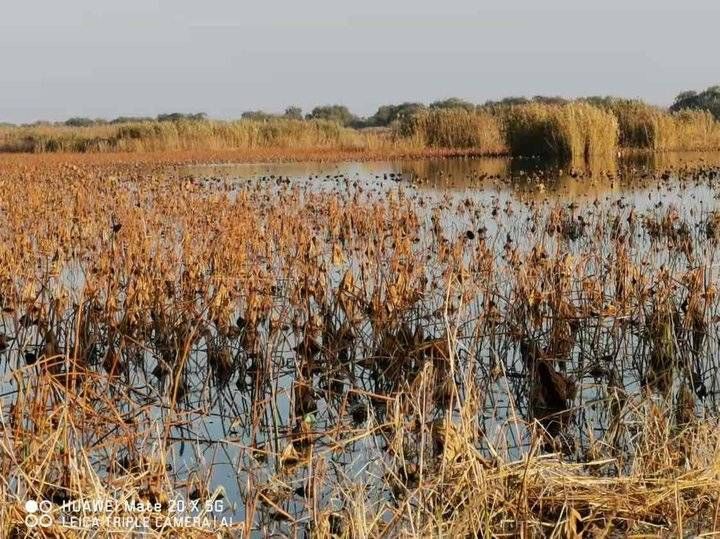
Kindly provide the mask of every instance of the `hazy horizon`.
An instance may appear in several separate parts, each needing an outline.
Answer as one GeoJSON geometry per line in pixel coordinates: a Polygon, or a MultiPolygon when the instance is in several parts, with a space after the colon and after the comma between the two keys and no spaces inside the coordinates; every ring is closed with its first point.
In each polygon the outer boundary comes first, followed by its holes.
{"type": "Polygon", "coordinates": [[[342,103],[361,116],[372,115],[379,105],[409,101],[428,102],[454,96],[478,103],[510,96],[557,95],[563,96],[612,95],[642,99],[667,106],[679,92],[690,89],[701,90],[720,81],[720,63],[713,38],[720,7],[707,0],[677,4],[667,1],[630,3],[613,0],[589,8],[568,0],[551,0],[540,5],[524,0],[500,7],[462,0],[444,3],[400,0],[392,3],[368,0],[361,5],[346,6],[327,0],[304,4],[272,1],[246,8],[228,0],[198,3],[187,0],[132,0],[102,7],[88,0],[8,2],[0,22],[0,43],[5,59],[0,75],[0,122],[26,123],[38,120],[61,121],[74,116],[109,119],[125,115],[150,116],[170,112],[204,112],[215,118],[233,118],[248,110],[279,112],[294,104],[307,112],[315,105],[342,103]]]}

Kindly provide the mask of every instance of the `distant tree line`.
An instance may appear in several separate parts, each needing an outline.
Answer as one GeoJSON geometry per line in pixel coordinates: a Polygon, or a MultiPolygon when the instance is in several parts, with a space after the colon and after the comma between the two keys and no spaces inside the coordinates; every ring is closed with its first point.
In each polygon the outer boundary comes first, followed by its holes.
{"type": "MultiPolygon", "coordinates": [[[[427,105],[415,102],[408,102],[397,104],[383,105],[370,117],[364,118],[356,116],[344,105],[332,105],[315,107],[305,118],[310,119],[324,119],[336,121],[342,125],[356,128],[373,127],[386,127],[406,116],[412,115],[424,109],[445,109],[460,108],[468,111],[479,110],[497,111],[505,107],[534,103],[563,105],[573,100],[557,96],[549,96],[538,95],[531,97],[509,97],[498,100],[493,100],[477,105],[465,100],[455,97],[443,100],[436,101],[427,105]]],[[[669,110],[676,111],[684,109],[707,110],[711,112],[716,119],[720,120],[720,86],[713,86],[700,93],[692,91],[683,92],[677,96],[669,110]]],[[[605,96],[592,96],[582,99],[591,104],[606,108],[613,102],[630,102],[634,100],[605,96]]]]}
{"type": "MultiPolygon", "coordinates": [[[[406,117],[428,109],[447,109],[460,108],[468,111],[483,110],[495,112],[506,107],[530,103],[553,104],[564,104],[571,100],[558,96],[547,96],[537,95],[532,97],[509,97],[498,100],[487,101],[483,104],[475,104],[460,98],[454,97],[433,102],[428,105],[416,102],[408,102],[380,106],[374,114],[368,117],[361,117],[351,112],[347,106],[338,104],[318,106],[305,115],[299,106],[290,106],[281,114],[271,113],[259,110],[242,112],[241,118],[262,121],[280,118],[296,120],[305,120],[319,119],[337,122],[344,126],[358,128],[387,127],[406,117]]],[[[74,127],[88,127],[97,125],[159,121],[204,121],[208,116],[204,113],[185,113],[176,112],[161,114],[154,118],[142,116],[121,116],[112,120],[72,117],[62,124],[74,127]]],[[[720,121],[720,84],[700,92],[686,91],[679,94],[670,107],[671,112],[686,109],[709,111],[720,121]]],[[[607,108],[614,103],[623,102],[631,103],[635,100],[605,96],[590,96],[582,99],[594,105],[607,108]]],[[[58,125],[48,122],[36,122],[29,125],[58,125]]]]}
{"type": "Polygon", "coordinates": [[[687,91],[682,93],[677,96],[673,104],[670,108],[673,112],[684,109],[703,110],[707,110],[711,112],[716,119],[720,119],[720,85],[714,85],[701,92],[687,91]]]}

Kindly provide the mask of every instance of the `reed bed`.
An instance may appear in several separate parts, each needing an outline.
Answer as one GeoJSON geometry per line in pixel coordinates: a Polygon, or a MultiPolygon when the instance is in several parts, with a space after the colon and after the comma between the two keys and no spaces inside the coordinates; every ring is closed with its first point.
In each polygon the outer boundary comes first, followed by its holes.
{"type": "Polygon", "coordinates": [[[416,145],[420,147],[451,148],[470,148],[478,150],[482,155],[497,155],[507,153],[502,127],[497,118],[489,113],[480,111],[469,111],[459,108],[449,109],[431,109],[423,110],[415,114],[403,117],[396,126],[396,134],[402,139],[409,139],[416,145]]]}
{"type": "Polygon", "coordinates": [[[507,134],[508,144],[513,155],[549,157],[555,159],[566,159],[576,163],[583,163],[594,157],[611,157],[617,155],[618,141],[618,123],[614,116],[600,109],[587,104],[578,102],[564,105],[549,105],[534,103],[511,107],[503,113],[507,134]]]}
{"type": "Polygon", "coordinates": [[[685,110],[672,113],[639,101],[606,98],[581,100],[561,104],[534,102],[518,105],[489,108],[424,108],[402,115],[388,128],[350,129],[332,121],[271,118],[262,120],[216,121],[202,119],[70,126],[42,125],[26,127],[0,127],[0,152],[28,152],[32,153],[65,152],[94,153],[121,152],[240,151],[260,153],[271,150],[290,159],[299,152],[322,151],[342,155],[348,152],[366,156],[431,155],[438,152],[480,155],[512,155],[516,157],[538,156],[567,162],[574,167],[600,160],[608,161],[615,158],[619,148],[654,151],[708,151],[720,149],[720,125],[709,112],[685,110]]]}
{"type": "MultiPolygon", "coordinates": [[[[101,521],[99,531],[62,526],[69,518],[93,515],[92,510],[62,507],[73,500],[118,499],[152,505],[148,536],[256,533],[330,537],[553,536],[716,533],[720,527],[718,409],[719,302],[716,286],[720,219],[714,205],[691,197],[691,188],[715,191],[716,170],[706,168],[673,180],[660,173],[643,181],[664,203],[640,208],[621,196],[568,202],[545,196],[434,192],[401,181],[334,175],[292,178],[274,174],[231,180],[155,164],[34,161],[6,159],[0,179],[0,297],[3,306],[0,333],[4,375],[0,445],[0,520],[9,537],[29,536],[27,499],[49,499],[52,524],[42,532],[71,538],[132,531],[101,521]],[[171,519],[177,497],[223,508],[188,526],[171,519]],[[670,203],[687,193],[684,206],[670,203]]],[[[122,504],[109,511],[116,517],[129,516],[122,504]]]]}
{"type": "Polygon", "coordinates": [[[390,149],[395,146],[389,138],[377,130],[364,132],[342,127],[334,122],[319,120],[301,120],[272,119],[263,121],[243,120],[229,122],[202,120],[155,121],[92,126],[86,127],[46,126],[0,129],[0,151],[41,153],[48,152],[138,152],[240,149],[248,150],[270,148],[279,150],[316,149],[329,149],[337,151],[390,149]]]}
{"type": "Polygon", "coordinates": [[[603,106],[618,118],[620,133],[620,145],[625,148],[650,150],[655,152],[674,151],[699,151],[716,150],[720,145],[720,125],[709,111],[684,110],[676,112],[669,112],[658,107],[651,106],[639,101],[615,99],[606,102],[603,106]]]}

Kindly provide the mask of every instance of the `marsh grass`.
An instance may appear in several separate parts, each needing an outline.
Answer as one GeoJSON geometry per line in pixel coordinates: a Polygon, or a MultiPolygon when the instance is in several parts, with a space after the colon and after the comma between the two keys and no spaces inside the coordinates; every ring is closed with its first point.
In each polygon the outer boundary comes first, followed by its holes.
{"type": "Polygon", "coordinates": [[[398,136],[402,139],[409,139],[416,145],[421,147],[450,148],[471,148],[476,149],[484,155],[496,155],[506,153],[507,149],[505,143],[502,127],[497,118],[489,113],[480,111],[471,111],[461,108],[435,109],[423,110],[415,114],[403,117],[397,124],[395,129],[398,136]]]}
{"type": "Polygon", "coordinates": [[[720,124],[709,111],[680,110],[674,113],[639,101],[616,99],[606,102],[604,107],[618,118],[620,137],[620,144],[623,148],[634,149],[643,149],[657,152],[672,151],[704,151],[720,149],[720,124]]]}
{"type": "Polygon", "coordinates": [[[51,126],[26,127],[0,130],[0,151],[41,153],[48,152],[136,152],[241,149],[249,150],[270,148],[280,150],[309,149],[323,149],[340,151],[365,149],[370,150],[393,146],[389,138],[377,130],[365,132],[343,127],[334,122],[319,120],[304,121],[300,120],[271,119],[266,121],[243,120],[229,122],[202,120],[159,121],[83,127],[51,126]]]}
{"type": "Polygon", "coordinates": [[[720,149],[720,125],[709,112],[684,110],[672,113],[639,101],[607,98],[599,100],[579,100],[562,104],[537,102],[494,108],[428,108],[402,115],[388,128],[353,129],[328,120],[297,120],[282,118],[229,121],[179,119],[172,121],[150,121],[82,126],[42,125],[22,127],[0,126],[0,152],[25,152],[36,153],[59,152],[144,152],[241,150],[251,152],[273,150],[290,158],[292,153],[304,151],[347,152],[370,155],[386,155],[430,153],[439,151],[488,155],[510,154],[519,157],[537,156],[570,162],[573,166],[599,159],[609,160],[617,155],[618,148],[655,151],[706,151],[720,149]]]}
{"type": "Polygon", "coordinates": [[[580,101],[563,105],[551,105],[535,103],[510,107],[503,112],[508,143],[511,153],[520,156],[538,156],[557,159],[567,159],[575,163],[581,163],[593,158],[613,157],[617,152],[618,138],[618,125],[614,115],[580,101]]]}
{"type": "MultiPolygon", "coordinates": [[[[242,508],[242,527],[257,534],[357,537],[396,536],[426,537],[510,535],[576,537],[580,534],[689,534],[718,531],[720,441],[717,426],[719,300],[715,284],[718,236],[716,213],[659,205],[643,213],[619,198],[572,204],[540,198],[431,194],[396,182],[339,175],[294,181],[276,175],[221,180],[154,165],[6,156],[0,183],[0,297],[2,304],[0,343],[5,377],[0,443],[0,520],[14,536],[28,536],[23,505],[29,496],[61,500],[112,496],[160,503],[162,517],[177,494],[207,500],[219,496],[213,480],[236,488],[227,498],[242,508]],[[216,463],[231,460],[231,472],[216,478],[216,463]]],[[[713,170],[683,175],[678,193],[694,183],[708,187],[713,170]]],[[[179,528],[153,528],[149,536],[181,535],[179,528]]],[[[652,191],[673,188],[658,177],[652,191]]],[[[202,538],[203,529],[185,531],[202,538]]]]}

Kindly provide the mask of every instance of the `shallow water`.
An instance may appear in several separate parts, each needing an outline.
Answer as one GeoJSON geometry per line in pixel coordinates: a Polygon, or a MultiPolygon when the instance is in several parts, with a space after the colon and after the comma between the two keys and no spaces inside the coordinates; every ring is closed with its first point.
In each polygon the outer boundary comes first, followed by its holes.
{"type": "MultiPolygon", "coordinates": [[[[554,251],[587,258],[586,274],[592,276],[610,272],[601,262],[613,249],[611,233],[614,218],[631,234],[632,259],[649,274],[662,266],[679,274],[688,269],[688,259],[663,237],[653,238],[643,227],[644,217],[661,217],[672,211],[677,222],[687,226],[695,263],[704,268],[707,280],[717,282],[716,245],[706,239],[703,228],[709,216],[720,209],[720,188],[713,165],[720,162],[720,155],[637,156],[588,172],[526,161],[505,159],[447,159],[326,164],[306,163],[198,166],[174,168],[167,173],[178,181],[192,182],[200,198],[251,196],[277,204],[297,200],[310,211],[326,211],[318,200],[356,201],[411,208],[418,218],[418,237],[413,239],[413,253],[426,255],[425,277],[431,283],[444,280],[439,254],[446,245],[460,245],[468,261],[481,240],[501,266],[508,267],[511,251],[526,257],[540,240],[552,258],[554,251]],[[577,228],[566,232],[534,228],[554,214],[577,228]],[[633,218],[638,226],[625,226],[633,218]]],[[[208,335],[196,340],[187,369],[188,392],[180,409],[185,412],[181,426],[172,427],[172,474],[179,485],[195,474],[209,481],[210,492],[222,487],[229,515],[243,520],[249,483],[290,491],[280,505],[302,524],[309,519],[302,493],[315,473],[303,466],[287,471],[278,459],[293,438],[293,387],[298,375],[298,333],[290,329],[279,331],[272,343],[267,322],[257,329],[273,368],[270,378],[273,393],[253,394],[254,359],[240,340],[208,335]],[[227,381],[217,380],[207,365],[211,340],[230,350],[236,367],[227,381]],[[267,399],[257,432],[251,414],[253,399],[267,399]]],[[[316,409],[302,417],[320,437],[313,445],[313,455],[323,454],[330,485],[364,484],[369,501],[389,500],[385,479],[389,464],[388,438],[380,426],[387,415],[386,403],[418,374],[410,367],[394,380],[379,369],[361,363],[376,354],[377,337],[368,323],[360,329],[346,360],[312,377],[316,409]],[[354,431],[360,433],[372,426],[377,432],[346,443],[354,431]],[[332,429],[340,425],[345,429],[342,449],[332,429]]],[[[471,297],[457,330],[458,357],[485,389],[477,421],[484,436],[477,447],[488,458],[501,449],[505,460],[518,460],[527,453],[532,440],[529,374],[518,343],[506,335],[478,335],[476,326],[488,307],[485,297],[471,297]]],[[[623,317],[596,316],[580,332],[563,369],[579,383],[567,437],[577,441],[575,446],[558,448],[570,459],[582,460],[591,442],[607,433],[609,373],[613,368],[629,400],[642,395],[647,360],[642,332],[629,332],[626,340],[615,338],[623,317]]],[[[148,342],[129,379],[135,401],[151,403],[151,421],[159,426],[179,416],[167,410],[164,382],[151,374],[159,363],[157,342],[148,342]]],[[[708,332],[703,357],[688,356],[706,394],[695,403],[698,414],[717,414],[720,383],[715,363],[720,335],[708,332]]],[[[430,287],[409,318],[414,329],[421,328],[427,340],[444,338],[443,290],[430,287]]],[[[69,265],[59,279],[66,288],[80,292],[83,286],[82,268],[69,265]]],[[[337,289],[345,271],[361,272],[354,260],[327,271],[329,289],[337,289]]],[[[268,506],[260,510],[266,531],[286,531],[277,511],[268,506]]],[[[511,285],[500,281],[494,294],[504,312],[512,312],[511,285]]],[[[36,350],[43,340],[32,331],[6,326],[5,334],[23,334],[36,350]]],[[[320,489],[318,504],[338,508],[337,492],[320,489]]],[[[22,357],[8,353],[10,370],[21,367],[22,357]]],[[[582,289],[567,292],[574,302],[584,302],[582,289]]],[[[279,291],[274,307],[280,309],[289,299],[279,291]]],[[[447,412],[432,409],[427,419],[438,420],[447,412]]],[[[719,314],[715,303],[707,314],[710,319],[719,314]]]]}
{"type": "MultiPolygon", "coordinates": [[[[233,192],[259,189],[270,193],[295,188],[302,192],[335,194],[339,197],[356,196],[378,201],[406,197],[429,208],[443,207],[441,222],[446,237],[457,237],[472,229],[473,217],[459,208],[470,199],[474,207],[501,217],[487,219],[486,233],[498,255],[502,253],[502,240],[505,234],[515,237],[520,250],[529,251],[532,247],[525,239],[526,224],[533,212],[575,204],[573,211],[590,221],[601,219],[610,208],[627,217],[630,213],[661,212],[673,207],[681,218],[696,223],[720,207],[718,186],[713,175],[706,173],[720,158],[718,154],[692,155],[673,154],[662,156],[639,156],[625,159],[609,168],[582,174],[555,166],[547,167],[534,162],[505,159],[450,159],[343,163],[337,164],[307,163],[197,166],[181,168],[178,172],[180,178],[201,182],[209,189],[219,188],[233,192]],[[700,167],[700,173],[687,174],[686,169],[700,167]]],[[[485,434],[496,445],[510,447],[509,459],[520,459],[531,437],[525,426],[511,421],[512,414],[528,415],[527,408],[511,409],[507,393],[523,394],[521,368],[518,364],[515,351],[506,360],[507,377],[496,384],[489,395],[485,415],[485,434]]],[[[216,420],[203,420],[202,424],[209,438],[228,440],[227,462],[215,461],[214,484],[224,486],[230,499],[235,498],[244,480],[242,470],[248,461],[238,462],[232,448],[237,444],[250,445],[250,440],[229,435],[216,420]]],[[[371,474],[382,475],[382,465],[366,456],[383,454],[378,448],[382,438],[370,438],[350,448],[337,458],[344,473],[359,479],[371,474]]],[[[584,418],[598,438],[606,429],[605,412],[596,404],[602,401],[602,383],[585,373],[577,399],[584,418]]],[[[290,413],[289,396],[292,377],[290,373],[279,379],[279,388],[285,392],[278,405],[279,422],[285,424],[290,413]]],[[[681,270],[682,262],[660,250],[646,260],[656,268],[663,264],[681,270]]],[[[704,378],[708,394],[702,405],[713,409],[720,382],[715,374],[704,378]]],[[[625,391],[629,394],[640,393],[640,381],[633,369],[623,370],[625,391]]],[[[290,340],[281,352],[291,365],[295,343],[290,340]]],[[[315,421],[321,426],[328,411],[321,399],[315,421]]],[[[648,250],[648,239],[638,234],[638,246],[648,250]]],[[[569,246],[572,253],[582,251],[581,239],[569,246]]],[[[716,268],[709,264],[709,279],[717,279],[716,268]]],[[[486,359],[489,350],[484,348],[473,352],[486,359]]],[[[581,366],[588,359],[579,354],[573,358],[581,366]]],[[[428,208],[425,225],[431,227],[432,212],[428,208]]],[[[237,516],[242,516],[242,507],[237,507],[237,516]]]]}

